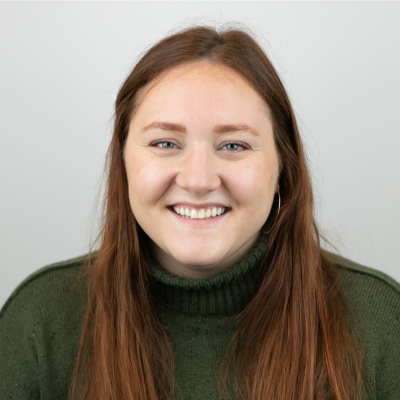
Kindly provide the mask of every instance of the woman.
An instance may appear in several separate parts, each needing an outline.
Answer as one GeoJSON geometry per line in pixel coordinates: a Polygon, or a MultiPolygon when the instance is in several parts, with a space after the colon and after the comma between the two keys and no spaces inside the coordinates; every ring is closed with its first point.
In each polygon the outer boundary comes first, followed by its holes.
{"type": "Polygon", "coordinates": [[[139,399],[218,399],[220,394],[225,399],[400,399],[400,285],[384,274],[322,251],[313,212],[313,198],[310,178],[293,110],[278,74],[257,43],[241,30],[218,31],[207,27],[193,27],[161,40],[143,56],[126,80],[116,99],[115,128],[108,155],[108,176],[99,250],[83,257],[46,267],[22,282],[5,305],[1,315],[1,388],[4,398],[139,399]]]}

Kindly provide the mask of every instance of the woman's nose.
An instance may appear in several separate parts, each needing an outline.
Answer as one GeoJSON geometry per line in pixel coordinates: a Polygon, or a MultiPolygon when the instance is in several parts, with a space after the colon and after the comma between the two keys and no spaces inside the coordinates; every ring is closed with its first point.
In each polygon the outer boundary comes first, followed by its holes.
{"type": "Polygon", "coordinates": [[[188,153],[182,161],[176,179],[176,184],[180,187],[189,191],[196,195],[200,196],[210,191],[218,189],[222,182],[216,169],[215,160],[215,156],[205,149],[198,148],[188,153]]]}

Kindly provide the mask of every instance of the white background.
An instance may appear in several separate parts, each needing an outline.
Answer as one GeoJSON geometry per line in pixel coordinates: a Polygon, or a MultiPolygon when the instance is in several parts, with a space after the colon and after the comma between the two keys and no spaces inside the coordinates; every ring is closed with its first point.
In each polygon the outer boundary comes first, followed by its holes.
{"type": "Polygon", "coordinates": [[[4,303],[15,287],[32,272],[45,265],[84,254],[87,248],[89,220],[112,128],[113,103],[120,86],[140,55],[150,46],[172,30],[203,22],[218,26],[225,22],[239,21],[251,28],[279,71],[293,103],[299,122],[314,179],[318,220],[323,231],[345,257],[383,271],[400,281],[399,245],[400,199],[399,181],[400,163],[400,3],[315,3],[227,2],[22,3],[0,3],[0,136],[1,207],[0,212],[0,306],[4,303]]]}

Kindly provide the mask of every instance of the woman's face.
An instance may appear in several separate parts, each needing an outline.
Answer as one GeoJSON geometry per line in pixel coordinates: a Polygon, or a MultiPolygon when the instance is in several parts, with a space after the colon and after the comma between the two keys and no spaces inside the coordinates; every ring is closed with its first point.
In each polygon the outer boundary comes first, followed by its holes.
{"type": "Polygon", "coordinates": [[[199,278],[213,275],[231,266],[242,258],[252,249],[269,214],[277,186],[279,172],[278,157],[273,137],[272,123],[268,107],[254,89],[239,75],[227,67],[205,63],[195,63],[177,67],[143,89],[139,96],[139,106],[130,124],[124,155],[128,181],[130,205],[136,220],[153,242],[153,251],[160,265],[173,274],[189,278],[199,278]]]}

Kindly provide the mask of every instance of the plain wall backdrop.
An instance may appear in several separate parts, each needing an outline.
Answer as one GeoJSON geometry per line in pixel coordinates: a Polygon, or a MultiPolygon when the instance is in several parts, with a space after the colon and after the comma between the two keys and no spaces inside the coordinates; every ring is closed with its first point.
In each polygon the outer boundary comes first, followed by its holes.
{"type": "Polygon", "coordinates": [[[319,226],[345,257],[385,272],[400,281],[398,249],[400,245],[400,191],[399,187],[400,157],[400,3],[357,3],[191,2],[167,2],[58,3],[54,2],[0,3],[0,171],[1,175],[0,244],[0,306],[4,303],[16,286],[33,271],[48,264],[84,254],[87,250],[89,221],[112,129],[113,103],[120,86],[144,50],[173,30],[198,22],[216,25],[232,21],[242,22],[254,32],[281,75],[295,109],[313,175],[319,226]]]}

